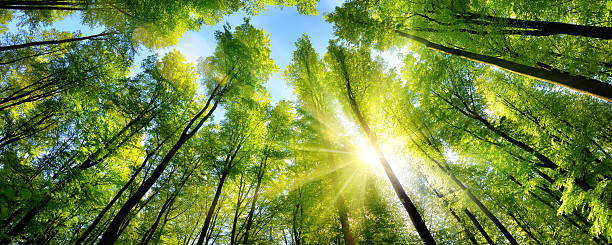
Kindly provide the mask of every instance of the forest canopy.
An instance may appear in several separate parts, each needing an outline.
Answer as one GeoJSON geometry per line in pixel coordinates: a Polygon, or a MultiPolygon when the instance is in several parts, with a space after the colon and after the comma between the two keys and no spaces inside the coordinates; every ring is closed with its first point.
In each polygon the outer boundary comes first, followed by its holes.
{"type": "Polygon", "coordinates": [[[465,244],[612,244],[612,1],[527,1],[347,0],[324,13],[318,0],[149,0],[0,0],[0,244],[465,244]],[[258,25],[250,19],[271,9],[293,9],[301,15],[321,16],[334,30],[324,50],[317,49],[309,32],[293,41],[287,66],[278,64],[269,32],[275,26],[258,25]],[[191,63],[175,46],[186,34],[215,25],[213,51],[191,63]],[[279,73],[295,97],[281,101],[270,91],[283,85],[268,82],[279,73]],[[223,23],[235,15],[245,16],[240,24],[223,23]],[[390,63],[383,53],[400,56],[399,65],[390,63]],[[80,30],[62,30],[67,19],[80,30]]]}

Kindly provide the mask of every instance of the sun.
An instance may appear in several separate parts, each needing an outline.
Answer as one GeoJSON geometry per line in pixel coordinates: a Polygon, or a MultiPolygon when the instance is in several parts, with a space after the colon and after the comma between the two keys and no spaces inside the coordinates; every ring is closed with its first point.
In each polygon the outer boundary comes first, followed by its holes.
{"type": "Polygon", "coordinates": [[[371,167],[374,166],[378,166],[379,162],[379,159],[376,153],[371,145],[366,140],[360,139],[361,140],[357,140],[357,147],[356,152],[358,157],[361,162],[367,166],[371,167]]]}

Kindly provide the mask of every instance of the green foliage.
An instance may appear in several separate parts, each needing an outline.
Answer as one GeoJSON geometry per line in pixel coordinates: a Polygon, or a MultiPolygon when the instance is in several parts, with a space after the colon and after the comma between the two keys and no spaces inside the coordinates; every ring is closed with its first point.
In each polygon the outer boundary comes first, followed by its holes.
{"type": "Polygon", "coordinates": [[[262,27],[253,27],[248,18],[234,29],[227,24],[215,33],[217,44],[212,55],[190,64],[176,49],[162,56],[152,55],[142,60],[140,73],[129,75],[136,56],[145,48],[154,49],[175,45],[186,31],[197,31],[204,25],[214,25],[235,11],[255,16],[272,6],[297,8],[300,14],[317,15],[316,0],[190,1],[93,0],[71,1],[0,1],[0,150],[0,244],[96,244],[122,208],[142,187],[150,184],[122,219],[117,244],[195,244],[200,237],[212,244],[338,244],[420,244],[420,237],[387,179],[388,173],[378,163],[383,155],[438,244],[486,243],[485,234],[495,243],[506,243],[512,238],[520,244],[605,244],[612,241],[612,125],[612,108],[610,103],[520,75],[511,74],[488,65],[445,54],[433,44],[489,56],[543,70],[586,77],[610,84],[610,39],[612,5],[608,2],[570,1],[435,1],[357,0],[345,2],[326,18],[334,27],[337,39],[330,41],[326,54],[318,54],[306,33],[296,41],[291,62],[281,73],[294,90],[298,100],[274,102],[264,84],[279,69],[272,58],[270,37],[262,27]],[[104,29],[100,36],[86,37],[79,31],[69,32],[48,28],[68,16],[77,16],[83,26],[104,29]],[[400,75],[377,54],[400,49],[404,55],[400,75]],[[423,46],[410,44],[407,35],[417,36],[423,46]],[[201,233],[209,210],[210,225],[201,233]],[[21,29],[8,29],[14,23],[21,29]]]}

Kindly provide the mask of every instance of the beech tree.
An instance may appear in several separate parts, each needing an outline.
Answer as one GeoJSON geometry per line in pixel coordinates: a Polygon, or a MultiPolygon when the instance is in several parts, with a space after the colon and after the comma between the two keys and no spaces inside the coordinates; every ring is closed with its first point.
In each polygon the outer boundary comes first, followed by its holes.
{"type": "Polygon", "coordinates": [[[302,33],[292,49],[272,49],[279,37],[265,33],[277,23],[248,20],[270,7],[295,8],[299,14],[318,15],[317,0],[158,1],[56,0],[0,1],[0,244],[485,244],[609,244],[612,240],[612,161],[611,52],[611,5],[604,1],[438,1],[354,0],[341,3],[324,17],[336,32],[325,48],[313,33],[302,33]],[[242,24],[215,25],[213,53],[192,62],[172,48],[188,30],[202,36],[203,26],[232,20],[246,15],[242,24]],[[295,95],[286,101],[279,94],[277,72],[295,95]],[[70,20],[70,30],[61,29],[70,20]]]}

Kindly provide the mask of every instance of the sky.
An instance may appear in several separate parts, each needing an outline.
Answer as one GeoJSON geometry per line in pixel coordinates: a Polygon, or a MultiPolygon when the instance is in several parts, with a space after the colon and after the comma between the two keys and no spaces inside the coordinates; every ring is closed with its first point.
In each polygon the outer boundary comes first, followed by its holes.
{"type": "MultiPolygon", "coordinates": [[[[263,30],[269,34],[271,45],[271,57],[279,68],[278,72],[273,74],[270,79],[265,83],[265,87],[270,91],[272,102],[276,103],[281,100],[296,100],[293,90],[282,77],[283,70],[291,61],[292,54],[295,49],[295,41],[305,33],[309,36],[314,48],[319,55],[323,57],[330,39],[336,38],[333,34],[333,25],[325,21],[324,16],[328,13],[333,12],[334,8],[341,5],[344,0],[320,0],[317,5],[318,14],[314,16],[299,15],[295,7],[276,8],[268,6],[267,10],[255,16],[249,16],[242,12],[238,12],[226,17],[215,25],[210,26],[204,25],[198,32],[192,31],[186,32],[176,45],[162,49],[154,50],[143,49],[137,54],[135,66],[131,70],[132,76],[140,71],[140,63],[144,58],[153,53],[159,54],[160,56],[175,49],[181,52],[189,62],[196,63],[198,58],[211,56],[217,43],[214,37],[215,31],[222,30],[224,24],[228,24],[233,27],[242,24],[245,17],[250,18],[252,25],[263,30]]],[[[77,13],[54,23],[52,27],[60,31],[80,32],[84,35],[98,34],[104,31],[103,27],[86,27],[80,24],[80,17],[77,13]]],[[[379,55],[386,61],[390,68],[394,68],[398,71],[402,64],[402,57],[405,52],[397,51],[378,52],[374,50],[373,55],[379,55]]],[[[14,21],[8,24],[9,30],[16,30],[18,24],[14,21]]]]}
{"type": "MultiPolygon", "coordinates": [[[[305,33],[310,37],[314,49],[322,56],[325,52],[329,40],[334,38],[333,33],[333,26],[325,21],[324,14],[332,12],[335,6],[340,6],[342,1],[336,0],[322,0],[317,7],[319,14],[315,16],[299,15],[295,7],[281,9],[270,7],[264,12],[255,16],[248,16],[242,12],[238,12],[226,17],[214,26],[205,26],[198,32],[191,31],[184,34],[176,46],[155,51],[159,53],[164,53],[175,49],[181,52],[189,62],[194,62],[200,57],[206,57],[212,55],[216,45],[213,33],[217,30],[221,30],[226,23],[233,27],[242,24],[245,17],[249,17],[253,26],[262,29],[270,35],[271,49],[271,57],[279,68],[279,72],[273,74],[271,78],[264,84],[270,92],[272,101],[277,102],[281,100],[296,100],[292,89],[282,77],[282,72],[291,61],[292,54],[295,49],[295,41],[305,33]]],[[[141,58],[147,56],[141,53],[141,58]]]]}
{"type": "MultiPolygon", "coordinates": [[[[329,41],[336,38],[333,32],[333,25],[326,22],[324,16],[329,13],[333,12],[335,7],[341,5],[344,0],[320,0],[317,5],[318,14],[314,16],[300,15],[294,7],[277,8],[279,7],[268,7],[267,10],[255,16],[249,16],[243,12],[237,12],[224,18],[212,26],[205,25],[198,31],[188,31],[179,40],[177,45],[156,50],[150,50],[142,47],[135,57],[135,63],[131,70],[131,75],[136,75],[141,71],[140,66],[142,60],[153,53],[157,53],[161,57],[166,53],[176,49],[185,56],[187,61],[196,64],[198,58],[211,56],[217,43],[214,37],[215,30],[223,30],[223,25],[228,24],[233,28],[243,23],[245,17],[250,18],[250,22],[254,27],[262,29],[269,34],[271,45],[271,57],[279,68],[264,85],[270,93],[270,99],[274,104],[281,100],[296,101],[296,97],[291,86],[283,79],[282,74],[286,67],[291,62],[292,54],[295,49],[295,43],[304,33],[309,36],[314,49],[321,57],[325,54],[329,41]]],[[[76,11],[74,14],[54,23],[51,27],[59,31],[79,32],[83,35],[91,35],[100,33],[104,31],[103,27],[90,27],[81,25],[80,17],[76,11]]],[[[403,64],[403,56],[408,51],[404,50],[379,52],[373,50],[373,55],[381,56],[389,68],[393,68],[398,72],[403,64]]],[[[224,110],[221,108],[213,113],[213,121],[218,122],[224,118],[224,110]]],[[[8,24],[9,30],[17,30],[19,26],[15,20],[8,24]]]]}

